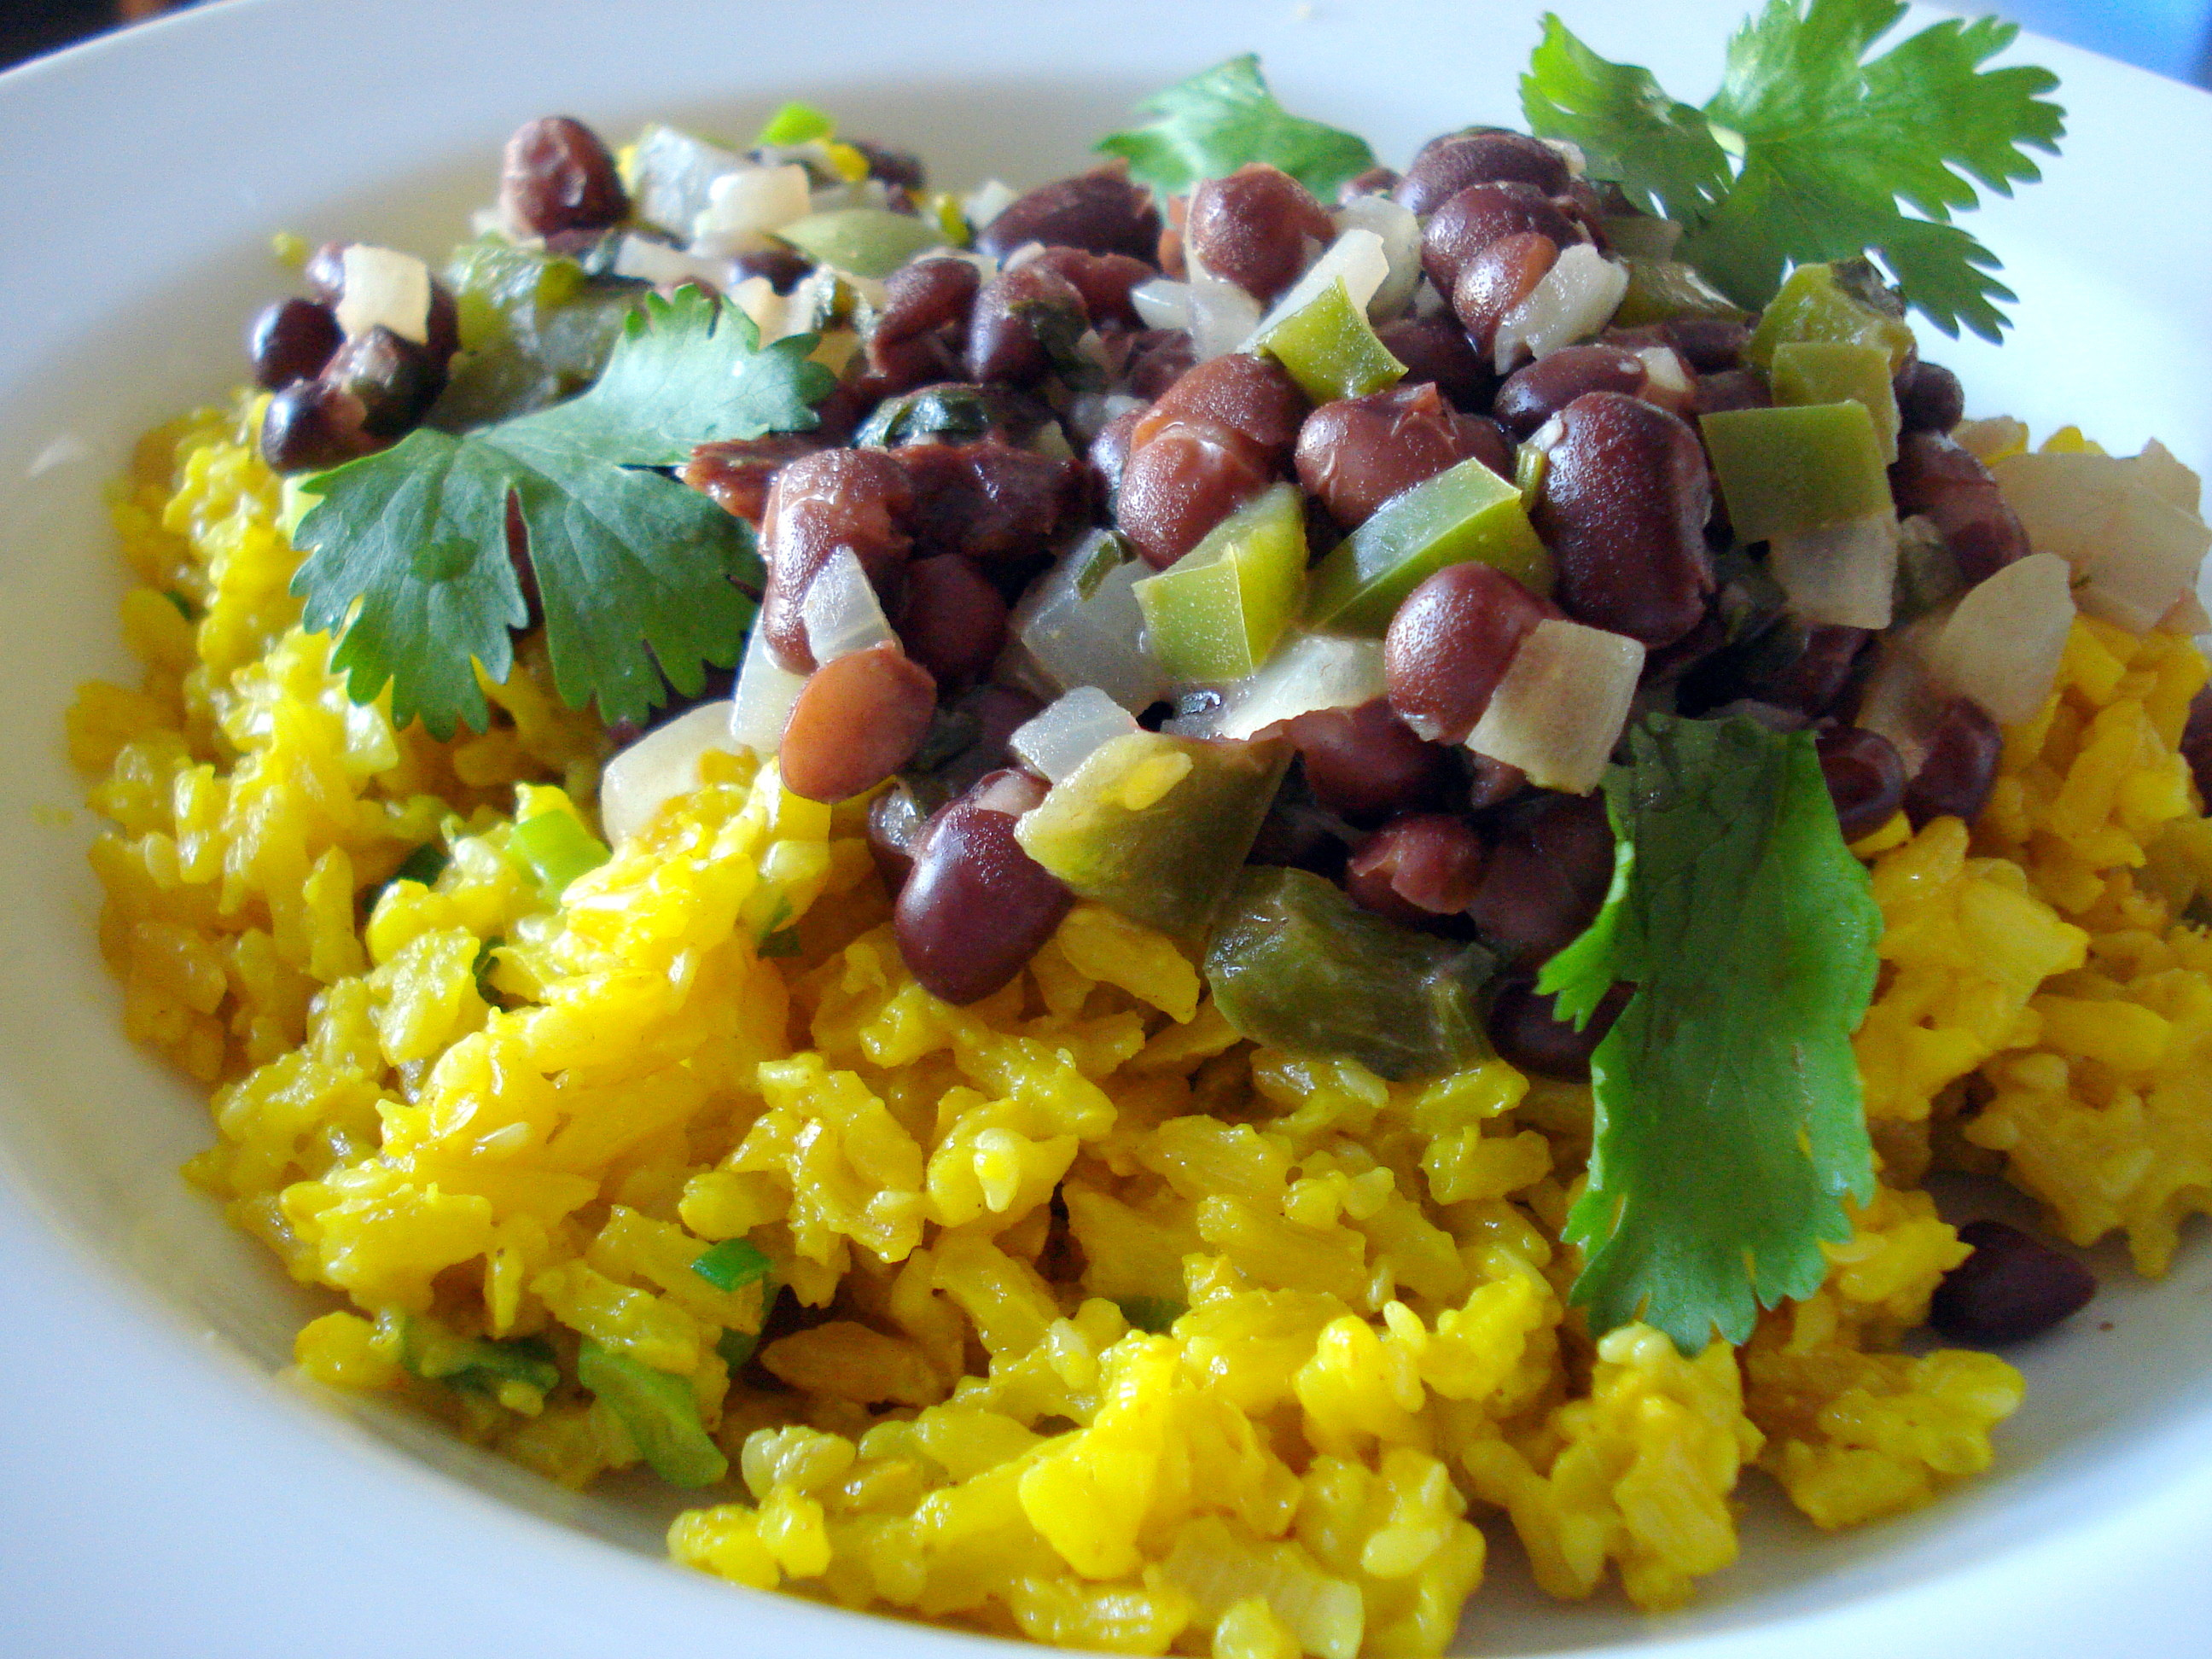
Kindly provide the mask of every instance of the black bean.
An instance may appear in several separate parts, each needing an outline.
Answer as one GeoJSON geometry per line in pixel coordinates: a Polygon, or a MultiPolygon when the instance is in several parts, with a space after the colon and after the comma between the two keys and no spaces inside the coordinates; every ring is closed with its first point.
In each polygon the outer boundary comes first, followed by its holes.
{"type": "Polygon", "coordinates": [[[1345,885],[1351,896],[1364,908],[1410,926],[1422,927],[1439,917],[1463,912],[1474,898],[1488,851],[1477,834],[1460,817],[1443,812],[1424,812],[1395,817],[1364,840],[1352,854],[1346,868],[1345,885]]]}
{"type": "Polygon", "coordinates": [[[1661,325],[1664,342],[1678,352],[1698,374],[1722,372],[1739,367],[1752,331],[1746,323],[1729,319],[1686,317],[1672,319],[1661,325]]]}
{"type": "Polygon", "coordinates": [[[1995,721],[1972,700],[1960,696],[1947,704],[1928,742],[1923,760],[1903,795],[1902,805],[1916,830],[1939,817],[1955,816],[1970,825],[1978,817],[1994,786],[2002,744],[2002,732],[1995,721]]]}
{"type": "Polygon", "coordinates": [[[2027,536],[2016,514],[2003,501],[1991,474],[1976,456],[1942,433],[1911,430],[1900,436],[1898,458],[1888,476],[1899,513],[1929,517],[1951,551],[1966,585],[1972,586],[2029,552],[2027,536]]]}
{"type": "Polygon", "coordinates": [[[1085,459],[1100,498],[1110,501],[1119,489],[1127,465],[1133,431],[1146,411],[1132,408],[1106,423],[1087,449],[1085,459]]]}
{"type": "Polygon", "coordinates": [[[2197,691],[2190,705],[2179,750],[2189,766],[2201,799],[2212,803],[2212,684],[2197,691]]]}
{"type": "Polygon", "coordinates": [[[1693,387],[1692,408],[1699,415],[1734,410],[1771,407],[1772,397],[1765,375],[1754,368],[1741,368],[1700,374],[1693,387]]]}
{"type": "Polygon", "coordinates": [[[1286,733],[1298,753],[1306,785],[1320,805],[1356,823],[1372,823],[1393,813],[1419,810],[1439,800],[1449,766],[1449,752],[1417,738],[1381,697],[1354,708],[1310,711],[1289,722],[1286,733]]]}
{"type": "Polygon", "coordinates": [[[843,140],[859,151],[866,161],[869,177],[915,193],[927,187],[926,166],[917,155],[863,139],[843,140]]]}
{"type": "Polygon", "coordinates": [[[769,493],[775,476],[790,461],[823,449],[823,442],[813,434],[774,434],[755,439],[716,441],[697,446],[679,475],[684,483],[707,495],[726,511],[758,528],[764,520],[769,493]]]}
{"type": "Polygon", "coordinates": [[[1217,524],[1267,486],[1273,476],[1265,454],[1240,434],[1214,424],[1175,422],[1153,432],[1140,447],[1133,441],[1115,501],[1115,525],[1151,566],[1164,569],[1189,551],[1217,524]]]}
{"type": "Polygon", "coordinates": [[[544,236],[574,230],[597,230],[616,224],[627,216],[629,204],[612,156],[591,129],[568,117],[546,117],[527,123],[510,137],[504,150],[500,191],[500,206],[509,222],[527,234],[544,236]]]}
{"type": "Polygon", "coordinates": [[[815,665],[801,611],[807,587],[838,547],[850,547],[889,612],[894,606],[912,541],[906,526],[915,503],[912,483],[901,464],[882,451],[830,449],[792,459],[776,474],[768,498],[760,544],[768,574],[759,620],[777,662],[792,672],[810,672],[815,665]]]}
{"type": "Polygon", "coordinates": [[[914,496],[911,523],[918,550],[925,553],[957,553],[995,568],[1048,552],[1055,536],[1077,515],[1083,484],[1081,463],[1028,451],[994,437],[957,445],[932,441],[902,444],[895,453],[910,481],[914,496]]]}
{"type": "Polygon", "coordinates": [[[1601,343],[1565,347],[1513,372],[1498,388],[1493,408],[1494,417],[1514,437],[1524,440],[1584,392],[1604,391],[1634,397],[1643,393],[1649,376],[1646,366],[1634,352],[1618,346],[1601,343]]]}
{"type": "Polygon", "coordinates": [[[301,380],[312,379],[319,374],[340,346],[343,335],[329,307],[295,296],[274,303],[258,313],[249,329],[246,343],[257,385],[274,392],[301,380]]]}
{"type": "Polygon", "coordinates": [[[1547,197],[1566,190],[1570,175],[1565,161],[1558,152],[1530,137],[1506,131],[1485,131],[1454,135],[1432,142],[1416,156],[1394,192],[1397,200],[1416,214],[1429,214],[1463,190],[1474,185],[1511,181],[1526,184],[1547,197]]]}
{"type": "Polygon", "coordinates": [[[969,560],[954,553],[914,560],[907,568],[903,601],[897,620],[897,631],[909,655],[941,683],[969,680],[988,671],[1004,642],[1008,613],[1006,602],[969,560]]]}
{"type": "Polygon", "coordinates": [[[968,260],[941,258],[911,262],[885,279],[885,298],[868,336],[870,362],[880,369],[882,355],[888,348],[940,330],[957,330],[964,325],[981,284],[979,270],[968,260]]]}
{"type": "Polygon", "coordinates": [[[1133,330],[1142,330],[1141,319],[1130,297],[1133,289],[1156,278],[1159,273],[1152,264],[1121,253],[1097,254],[1077,248],[1048,247],[1036,258],[1035,263],[1066,278],[1081,295],[1091,321],[1097,327],[1118,324],[1133,330]]]}
{"type": "Polygon", "coordinates": [[[1960,1238],[1974,1248],[1972,1255],[1943,1277],[1930,1302],[1929,1324],[1942,1335],[1953,1340],[1996,1346],[2024,1341],[2057,1325],[2087,1304],[2098,1288],[2094,1274],[2077,1261],[2001,1222],[1982,1219],[1960,1228],[1960,1238]]]}
{"type": "Polygon", "coordinates": [[[1235,283],[1265,301],[1294,280],[1306,262],[1308,240],[1327,245],[1334,233],[1328,215],[1302,184],[1282,171],[1266,163],[1251,162],[1223,179],[1202,180],[1192,192],[1183,232],[1187,257],[1195,257],[1212,276],[1235,283]]]}
{"type": "Polygon", "coordinates": [[[767,279],[775,293],[788,295],[813,269],[811,263],[803,256],[788,248],[771,247],[738,253],[732,258],[732,283],[757,276],[767,279]]]}
{"type": "Polygon", "coordinates": [[[1339,185],[1336,197],[1337,204],[1341,207],[1364,195],[1385,195],[1392,192],[1400,181],[1401,174],[1388,167],[1376,166],[1354,175],[1339,185]]]}
{"type": "Polygon", "coordinates": [[[1493,835],[1491,856],[1470,913],[1485,940],[1523,968],[1534,969],[1580,934],[1595,916],[1610,884],[1613,861],[1613,836],[1604,805],[1597,796],[1576,797],[1545,793],[1524,806],[1514,806],[1493,835]]]}
{"type": "Polygon", "coordinates": [[[1500,1057],[1522,1071],[1571,1082],[1589,1082],[1591,1055],[1616,1022],[1633,988],[1619,984],[1608,992],[1582,1030],[1556,1017],[1556,997],[1537,994],[1531,981],[1516,978],[1501,986],[1492,1001],[1487,1020],[1489,1037],[1500,1057]]]}
{"type": "Polygon", "coordinates": [[[383,441],[364,429],[365,411],[360,400],[334,384],[319,380],[297,381],[272,396],[263,419],[259,445],[264,459],[275,471],[291,472],[330,468],[384,447],[383,441]]]}
{"type": "Polygon", "coordinates": [[[1124,167],[1115,165],[1055,181],[1019,196],[976,234],[979,250],[1001,260],[1028,242],[1082,248],[1096,253],[1121,253],[1148,261],[1153,258],[1162,228],[1149,189],[1129,182],[1124,167]]]}
{"type": "Polygon", "coordinates": [[[1449,566],[1429,576],[1401,603],[1389,625],[1383,651],[1389,706],[1415,734],[1431,742],[1462,744],[1480,718],[1525,636],[1544,620],[1559,617],[1559,608],[1491,566],[1471,561],[1449,566]]]}
{"type": "Polygon", "coordinates": [[[408,340],[380,324],[358,337],[347,340],[331,358],[319,378],[358,399],[363,410],[363,429],[378,437],[396,439],[416,424],[446,385],[446,367],[427,346],[408,340]]]}
{"type": "Polygon", "coordinates": [[[1446,313],[1429,316],[1400,319],[1378,329],[1378,338],[1398,361],[1406,365],[1407,381],[1434,383],[1446,399],[1462,410],[1487,411],[1498,380],[1487,359],[1478,352],[1455,317],[1446,313]]]}
{"type": "Polygon", "coordinates": [[[1465,262],[1449,294],[1453,312],[1476,351],[1495,365],[1494,336],[1505,316],[1535,290],[1557,261],[1559,247],[1549,236],[1534,231],[1505,234],[1474,254],[1465,262]]]}
{"type": "Polygon", "coordinates": [[[887,642],[834,659],[810,674],[793,704],[778,751],[783,782],[794,794],[817,801],[836,802],[857,796],[891,775],[913,756],[927,730],[935,705],[936,683],[894,643],[887,642]]]}
{"type": "Polygon", "coordinates": [[[1827,714],[1836,707],[1873,637],[1869,630],[1836,625],[1818,625],[1802,630],[1802,648],[1784,666],[1742,681],[1741,691],[1751,697],[1814,718],[1827,714]]]}
{"type": "Polygon", "coordinates": [[[1658,647],[1681,639],[1703,618],[1715,580],[1703,532],[1712,499],[1704,451],[1694,431],[1679,417],[1642,400],[1601,391],[1577,397],[1559,416],[1559,434],[1549,449],[1534,517],[1535,530],[1554,555],[1559,571],[1558,602],[1569,617],[1658,647]]]}
{"type": "Polygon", "coordinates": [[[1437,209],[1424,229],[1422,258],[1425,269],[1440,293],[1452,295],[1463,268],[1474,258],[1506,236],[1524,234],[1541,234],[1557,248],[1581,240],[1575,227],[1543,191],[1526,183],[1476,184],[1456,193],[1437,209]]]}
{"type": "Polygon", "coordinates": [[[1432,383],[1402,385],[1362,397],[1333,401],[1312,411],[1301,426],[1294,459],[1301,487],[1321,501],[1338,525],[1346,530],[1355,528],[1392,497],[1462,461],[1479,455],[1492,465],[1504,459],[1507,446],[1492,422],[1461,413],[1446,404],[1432,383]]]}
{"type": "Polygon", "coordinates": [[[1820,732],[1815,739],[1822,775],[1837,812],[1839,829],[1845,842],[1855,842],[1881,828],[1893,817],[1902,802],[1905,772],[1901,757],[1888,739],[1871,731],[1849,726],[1834,726],[1820,732]]]}
{"type": "MultiPolygon", "coordinates": [[[[1161,425],[1174,422],[1212,423],[1241,435],[1277,465],[1289,460],[1310,405],[1286,371],[1273,360],[1243,353],[1228,353],[1194,367],[1158,396],[1151,412],[1161,425]]],[[[1135,447],[1146,441],[1140,430],[1135,447]]]]}
{"type": "Polygon", "coordinates": [[[908,971],[932,994],[954,1004],[975,1003],[1011,982],[1073,907],[1072,894],[1023,850],[1013,834],[1018,811],[1042,796],[1039,785],[1000,772],[937,814],[915,848],[913,866],[893,912],[895,933],[908,971]]]}
{"type": "Polygon", "coordinates": [[[1120,388],[1127,394],[1150,400],[1161,396],[1194,368],[1195,358],[1190,335],[1184,330],[1147,330],[1133,336],[1122,369],[1120,388]]]}
{"type": "Polygon", "coordinates": [[[966,344],[966,365],[969,380],[1029,386],[1044,379],[1055,367],[1051,342],[1056,338],[1071,345],[1088,326],[1088,314],[1080,293],[1065,276],[1035,261],[1003,272],[980,289],[970,309],[966,344]]]}
{"type": "Polygon", "coordinates": [[[1897,378],[1895,390],[1902,428],[1909,432],[1924,431],[1948,434],[1959,424],[1964,415],[1964,390],[1957,376],[1945,368],[1915,359],[1897,378]]]}

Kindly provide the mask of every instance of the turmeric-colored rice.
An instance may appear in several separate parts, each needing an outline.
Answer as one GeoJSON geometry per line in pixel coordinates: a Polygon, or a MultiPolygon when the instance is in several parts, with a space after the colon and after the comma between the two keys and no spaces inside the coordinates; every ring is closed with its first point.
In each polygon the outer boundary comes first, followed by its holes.
{"type": "Polygon", "coordinates": [[[2176,744],[2206,665],[2188,640],[2078,620],[2050,703],[2007,738],[2002,780],[1979,825],[1893,823],[1861,845],[1886,922],[1881,989],[1856,1041],[1884,1183],[1817,1295],[1692,1360],[1641,1326],[1593,1341],[1562,1299],[1578,1263],[1558,1237],[1588,1154],[1588,1092],[1490,1063],[1425,1085],[1257,1051],[1229,1030],[1178,947],[1101,908],[1079,906],[1022,978],[972,1009],[935,1001],[902,969],[856,810],[799,800],[748,757],[710,759],[704,785],[551,902],[502,854],[515,822],[554,810],[593,823],[599,724],[562,708],[534,664],[493,687],[494,729],[444,744],[349,702],[286,590],[295,563],[245,399],[149,438],[117,519],[136,582],[121,609],[143,683],[84,687],[69,733],[110,828],[92,850],[129,1032],[212,1087],[218,1140],[187,1172],[332,1308],[298,1334],[300,1370],[336,1389],[394,1393],[554,1480],[576,1486],[641,1457],[622,1423],[574,1382],[581,1340],[686,1380],[732,1471],[670,1528],[676,1559],[746,1584],[1079,1647],[1254,1659],[1439,1653],[1486,1572],[1485,1516],[1504,1516],[1552,1595],[1588,1597],[1613,1578],[1639,1607],[1669,1608],[1733,1559],[1746,1470],[1772,1478],[1819,1526],[1841,1528],[1920,1506],[1992,1461],[1991,1432],[2021,1401],[2019,1374],[1982,1352],[1898,1351],[1963,1248],[1918,1185],[1931,1167],[2002,1172],[2078,1245],[2123,1233],[2145,1273],[2164,1270],[2186,1216],[2212,1210],[2212,936],[2176,918],[2212,876],[2212,840],[2176,744]],[[400,1364],[405,1333],[549,1340],[563,1380],[474,1392],[422,1380],[400,1364]],[[763,1287],[720,1291],[690,1269],[705,1243],[745,1235],[767,1251],[787,1304],[754,1363],[733,1378],[717,1340],[761,1327],[763,1287]],[[438,841],[453,857],[433,886],[387,879],[412,848],[438,841]]]}

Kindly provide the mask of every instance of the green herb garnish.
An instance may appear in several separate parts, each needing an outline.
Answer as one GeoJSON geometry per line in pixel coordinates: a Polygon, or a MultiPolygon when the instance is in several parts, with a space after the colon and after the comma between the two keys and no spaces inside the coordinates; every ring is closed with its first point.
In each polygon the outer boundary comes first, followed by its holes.
{"type": "Polygon", "coordinates": [[[755,326],[741,310],[688,287],[632,314],[604,375],[575,399],[459,436],[422,428],[392,448],[311,478],[306,489],[320,498],[301,520],[295,539],[311,553],[292,581],[310,629],[343,632],[332,659],[356,702],[369,702],[389,681],[395,720],[418,717],[441,738],[461,723],[483,730],[488,716],[475,665],[498,682],[512,670],[512,633],[529,618],[508,542],[508,504],[515,501],[542,603],[556,684],[571,707],[595,701],[603,719],[643,720],[672,685],[688,696],[702,688],[705,667],[734,664],[756,605],[733,581],[758,586],[762,570],[749,529],[705,496],[651,469],[681,465],[698,443],[810,428],[833,377],[807,358],[815,341],[804,334],[760,348],[755,326]]]}
{"type": "Polygon", "coordinates": [[[2058,82],[2040,67],[1978,68],[2014,39],[2017,27],[1991,18],[1940,21],[1869,61],[1865,52],[1905,15],[1903,0],[1771,0],[1729,40],[1721,90],[1700,109],[1669,98],[1646,70],[1603,60],[1551,15],[1522,84],[1524,114],[1536,134],[1573,141],[1583,149],[1594,175],[1616,181],[1637,207],[1681,222],[1686,231],[1679,254],[1743,306],[1757,309],[1773,295],[1786,266],[1877,252],[1912,304],[1948,335],[1966,326],[1995,341],[2008,320],[1995,301],[2015,297],[1991,276],[1996,256],[1948,219],[1979,201],[1967,175],[2001,194],[2041,175],[2022,145],[2056,154],[2064,111],[2040,97],[2058,82]]]}
{"type": "Polygon", "coordinates": [[[1136,106],[1138,112],[1160,118],[1145,127],[1109,135],[1096,148],[1128,161],[1132,176],[1166,196],[1185,191],[1201,180],[1225,176],[1248,162],[1267,162],[1293,176],[1325,202],[1332,200],[1339,184],[1376,165],[1373,151],[1358,136],[1291,114],[1276,101],[1262,76],[1256,55],[1245,54],[1172,85],[1136,106]]]}
{"type": "Polygon", "coordinates": [[[729,1292],[765,1279],[773,1266],[768,1255],[747,1239],[740,1237],[723,1240],[709,1247],[691,1262],[691,1271],[720,1291],[729,1292]]]}
{"type": "Polygon", "coordinates": [[[611,1351],[588,1339],[580,1344],[577,1379],[622,1425],[647,1464],[663,1479],[679,1487],[698,1487],[721,1480],[728,1472],[728,1462],[703,1426],[690,1382],[684,1377],[650,1368],[629,1356],[611,1351]]]}
{"type": "Polygon", "coordinates": [[[1593,927],[1543,968],[1538,989],[1557,994],[1559,1017],[1584,1024],[1616,981],[1636,989],[1591,1060],[1596,1121],[1587,1192],[1571,1212],[1565,1236],[1588,1253],[1571,1295],[1599,1332],[1641,1318],[1694,1354],[1717,1332],[1732,1344],[1749,1337],[1759,1308],[1814,1292],[1827,1270],[1820,1243],[1850,1237],[1842,1197],[1869,1202],[1875,1184],[1851,1036],[1872,996],[1881,920],[1863,867],[1845,848],[1809,733],[1776,734],[1744,718],[1710,723],[1655,715],[1632,734],[1632,760],[1610,770],[1604,788],[1618,845],[1612,890],[1593,927]]]}

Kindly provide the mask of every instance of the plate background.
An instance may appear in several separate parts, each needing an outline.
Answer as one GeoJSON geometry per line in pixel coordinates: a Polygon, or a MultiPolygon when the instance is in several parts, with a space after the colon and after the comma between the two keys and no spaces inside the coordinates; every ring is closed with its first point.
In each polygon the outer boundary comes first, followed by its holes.
{"type": "MultiPolygon", "coordinates": [[[[0,1413],[0,1649],[28,1656],[384,1654],[398,1638],[433,1654],[507,1644],[548,1655],[658,1653],[681,1641],[726,1651],[975,1652],[975,1641],[731,1590],[653,1560],[656,1526],[619,1504],[574,1499],[388,1412],[329,1412],[276,1376],[304,1301],[173,1172],[209,1136],[199,1098],[124,1042],[90,931],[98,895],[80,854],[93,829],[57,736],[76,679],[125,668],[108,609],[118,588],[100,497],[140,430],[238,379],[243,319],[289,284],[264,252],[276,228],[441,250],[492,188],[499,143],[522,118],[565,109],[620,135],[649,114],[742,134],[786,95],[823,102],[854,130],[923,149],[940,180],[970,184],[995,167],[1022,185],[1073,169],[1138,95],[1236,51],[1260,49],[1286,104],[1367,134],[1387,160],[1467,118],[1516,119],[1512,80],[1536,33],[1532,6],[1340,0],[1318,4],[749,4],[732,0],[232,0],[0,76],[0,205],[18,234],[0,274],[0,691],[12,714],[0,774],[0,929],[16,949],[0,957],[0,1358],[12,1411],[0,1413]]],[[[2002,1437],[2000,1474],[1918,1517],[1832,1540],[1762,1503],[1747,1558],[1686,1614],[1647,1622],[1609,1602],[1558,1610],[1531,1593],[1507,1547],[1463,1634],[1473,1651],[1559,1651],[1616,1644],[1697,1656],[1765,1651],[2042,1655],[2206,1651],[2212,1604],[2202,1543],[2212,1532],[2212,1244],[2199,1224],[2172,1279],[2152,1291],[2113,1276],[2092,1318],[2025,1352],[2031,1404],[2002,1437]]],[[[1970,411],[2079,422],[2118,450],[2155,433],[2199,471],[2212,470],[2212,329],[2201,295],[2212,258],[2212,98],[2039,41],[2023,55],[2060,70],[2074,134],[2045,183],[1976,216],[2022,300],[2011,345],[1923,341],[1966,379],[1970,411]]],[[[1681,96],[1710,88],[1735,0],[1610,1],[1560,7],[1598,51],[1647,63],[1681,96]]]]}

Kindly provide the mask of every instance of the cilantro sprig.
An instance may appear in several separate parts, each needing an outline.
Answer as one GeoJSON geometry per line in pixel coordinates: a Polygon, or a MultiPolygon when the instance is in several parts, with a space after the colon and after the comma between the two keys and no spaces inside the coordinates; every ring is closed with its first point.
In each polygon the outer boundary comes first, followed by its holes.
{"type": "Polygon", "coordinates": [[[687,286],[668,299],[651,295],[630,319],[602,378],[572,401],[459,435],[422,428],[392,447],[307,480],[315,503],[295,532],[307,556],[292,581],[310,629],[343,633],[332,659],[356,702],[369,702],[389,682],[395,720],[417,717],[441,738],[462,724],[482,730],[488,717],[477,665],[495,684],[512,671],[514,631],[529,620],[523,589],[508,548],[511,501],[540,599],[557,691],[574,708],[595,702],[605,720],[643,720],[672,687],[684,696],[701,690],[706,667],[735,663],[756,604],[737,583],[759,587],[762,570],[749,527],[708,499],[656,470],[683,465],[697,443],[811,428],[833,377],[807,357],[816,341],[803,334],[761,348],[754,323],[738,308],[687,286]]]}
{"type": "Polygon", "coordinates": [[[1638,1318],[1664,1331],[1688,1354],[1704,1348],[1715,1331],[1734,1344],[1749,1336],[1759,1308],[1813,1294],[1826,1273],[1821,1243],[1850,1237],[1842,1199],[1871,1200],[1875,1179],[1851,1036],[1872,996],[1881,923],[1863,869],[1844,845],[1809,733],[1776,734],[1742,717],[1717,723],[1655,715],[1632,734],[1631,760],[1611,769],[1603,786],[1617,840],[1613,885],[1592,927],[1545,965],[1538,988],[1557,994],[1560,1017],[1584,1024],[1617,981],[1636,988],[1591,1060],[1596,1124],[1587,1190],[1571,1212],[1565,1236],[1588,1256],[1571,1295],[1601,1332],[1638,1318]]]}
{"type": "Polygon", "coordinates": [[[1262,75],[1256,55],[1247,53],[1174,84],[1136,106],[1138,112],[1159,118],[1144,127],[1109,135],[1096,148],[1128,161],[1131,175],[1165,196],[1183,192],[1201,180],[1225,176],[1247,162],[1268,162],[1297,179],[1325,202],[1332,199],[1338,185],[1376,164],[1374,154],[1364,138],[1290,113],[1275,100],[1262,75]]]}
{"type": "Polygon", "coordinates": [[[1729,40],[1722,88],[1701,109],[1670,98],[1645,69],[1602,59],[1551,15],[1522,84],[1523,112],[1534,131],[1581,145],[1595,175],[1616,181],[1638,207],[1680,221],[1686,228],[1680,254],[1740,303],[1755,310],[1773,296],[1786,266],[1877,252],[1912,305],[1954,337],[1962,325],[1994,341],[2008,322],[1997,302],[2015,297],[1995,276],[1996,256],[1950,217],[1979,203],[1972,179],[2001,194],[2041,176],[2027,148],[2056,154],[2064,111],[2041,97],[2058,84],[2049,70],[2027,66],[1982,69],[2018,32],[1994,18],[1940,21],[1869,60],[1865,54],[1905,13],[1904,0],[1770,0],[1729,40]]]}

